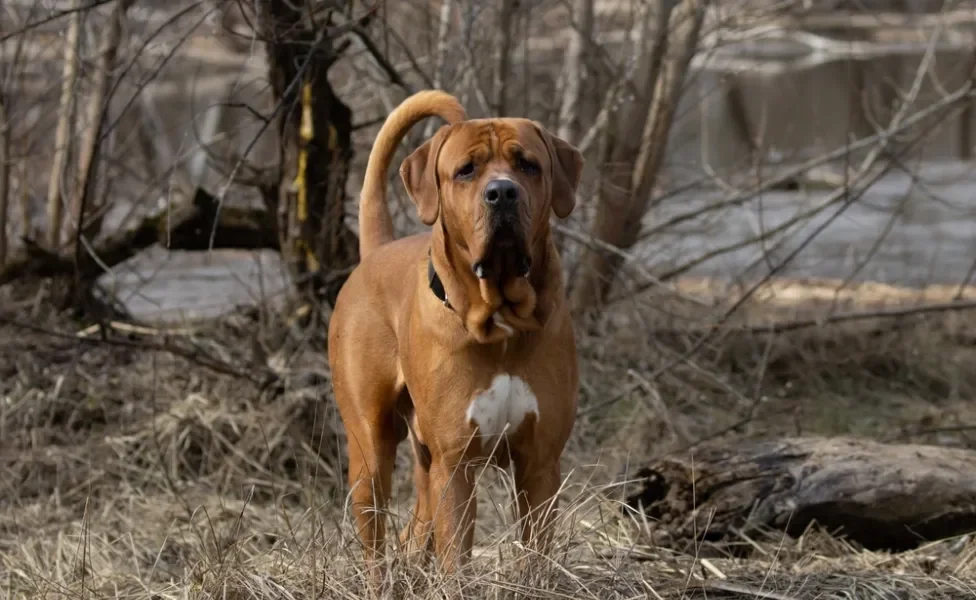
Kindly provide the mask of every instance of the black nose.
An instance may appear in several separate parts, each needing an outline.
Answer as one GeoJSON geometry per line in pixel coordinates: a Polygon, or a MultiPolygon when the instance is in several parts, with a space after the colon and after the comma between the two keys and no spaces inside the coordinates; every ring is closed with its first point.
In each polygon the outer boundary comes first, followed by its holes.
{"type": "Polygon", "coordinates": [[[494,208],[510,208],[515,206],[519,198],[519,189],[513,181],[506,179],[498,179],[489,182],[485,188],[484,197],[486,203],[494,208]]]}

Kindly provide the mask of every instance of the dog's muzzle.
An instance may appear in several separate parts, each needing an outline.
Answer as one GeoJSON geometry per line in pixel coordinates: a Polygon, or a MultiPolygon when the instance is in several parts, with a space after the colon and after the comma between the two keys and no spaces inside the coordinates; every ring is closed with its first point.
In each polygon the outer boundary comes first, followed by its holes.
{"type": "Polygon", "coordinates": [[[495,179],[484,187],[483,200],[486,206],[489,236],[484,255],[473,266],[475,275],[481,279],[496,279],[503,281],[513,276],[525,276],[531,267],[531,258],[527,248],[525,231],[520,219],[521,189],[514,181],[507,179],[495,179]]]}

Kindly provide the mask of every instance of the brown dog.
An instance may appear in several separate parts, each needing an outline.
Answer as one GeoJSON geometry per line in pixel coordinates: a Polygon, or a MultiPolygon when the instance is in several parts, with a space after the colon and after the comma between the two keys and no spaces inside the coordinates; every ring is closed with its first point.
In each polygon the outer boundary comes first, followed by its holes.
{"type": "Polygon", "coordinates": [[[503,467],[514,462],[518,514],[525,542],[550,519],[561,480],[559,459],[575,421],[578,376],[574,334],[565,298],[560,261],[550,235],[550,210],[563,219],[572,212],[583,163],[580,152],[530,120],[512,118],[465,120],[465,111],[452,95],[430,90],[412,95],[389,115],[371,150],[360,202],[360,262],[338,296],[329,329],[329,355],[335,394],[347,434],[352,505],[359,535],[371,563],[384,544],[384,521],[377,513],[387,505],[397,445],[411,434],[415,463],[416,507],[401,540],[413,547],[432,549],[448,572],[470,559],[475,515],[473,466],[490,458],[503,467]],[[425,224],[432,225],[432,232],[395,240],[386,197],[386,173],[397,144],[415,123],[435,115],[448,123],[401,164],[400,175],[425,224]]]}

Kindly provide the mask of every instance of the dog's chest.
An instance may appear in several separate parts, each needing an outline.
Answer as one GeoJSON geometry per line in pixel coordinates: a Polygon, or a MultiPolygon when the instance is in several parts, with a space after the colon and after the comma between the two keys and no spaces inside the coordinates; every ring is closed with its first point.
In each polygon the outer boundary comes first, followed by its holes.
{"type": "Polygon", "coordinates": [[[539,412],[537,398],[528,383],[519,377],[506,374],[500,374],[495,376],[488,388],[473,397],[466,413],[468,423],[477,429],[477,435],[481,440],[483,449],[490,450],[490,446],[502,435],[509,435],[516,431],[529,414],[533,414],[538,420],[539,412]]]}

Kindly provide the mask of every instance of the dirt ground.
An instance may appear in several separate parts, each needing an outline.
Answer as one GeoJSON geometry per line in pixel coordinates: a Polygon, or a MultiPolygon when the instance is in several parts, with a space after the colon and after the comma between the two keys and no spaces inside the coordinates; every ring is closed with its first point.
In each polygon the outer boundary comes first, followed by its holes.
{"type": "MultiPolygon", "coordinates": [[[[102,330],[49,308],[39,287],[0,289],[0,596],[12,598],[359,598],[365,585],[346,508],[342,427],[332,403],[321,330],[290,315],[275,317],[245,309],[217,321],[164,332],[117,323],[102,330]],[[272,369],[281,378],[268,384],[272,369]]],[[[405,560],[391,559],[396,597],[688,598],[964,598],[976,590],[976,539],[966,537],[929,543],[905,553],[870,552],[814,528],[798,539],[773,533],[705,545],[689,552],[657,542],[651,525],[620,509],[630,473],[655,455],[684,451],[706,440],[798,434],[843,434],[976,448],[975,370],[976,320],[970,312],[934,313],[803,327],[773,336],[758,326],[773,319],[801,320],[814,304],[816,286],[784,286],[745,306],[732,329],[719,332],[687,361],[672,364],[698,340],[708,316],[721,312],[705,284],[691,282],[682,291],[648,296],[609,311],[580,338],[582,375],[580,418],[565,457],[563,504],[568,509],[560,524],[558,552],[549,560],[530,555],[513,542],[508,476],[488,471],[480,487],[475,576],[446,580],[405,560]]],[[[919,301],[894,290],[849,291],[838,310],[877,310],[895,298],[902,304],[919,301]]],[[[402,449],[391,519],[401,523],[410,507],[409,457],[402,449]]]]}

